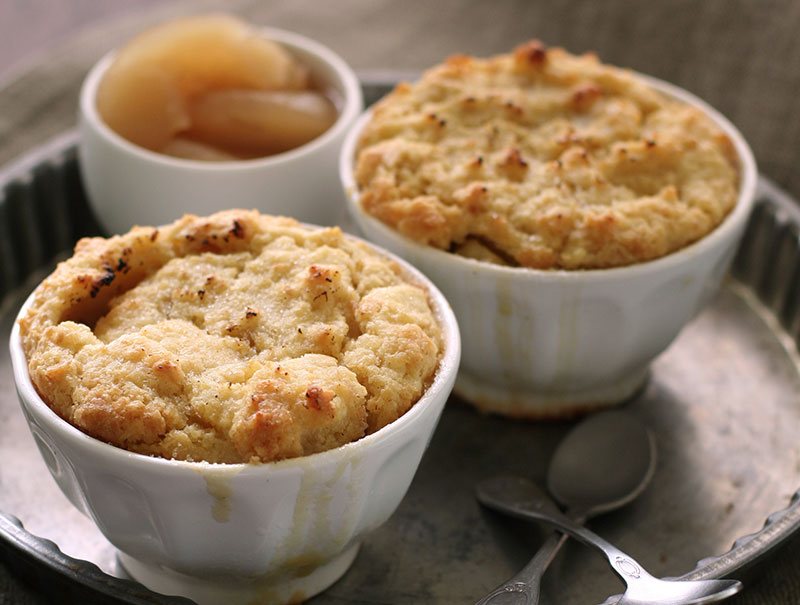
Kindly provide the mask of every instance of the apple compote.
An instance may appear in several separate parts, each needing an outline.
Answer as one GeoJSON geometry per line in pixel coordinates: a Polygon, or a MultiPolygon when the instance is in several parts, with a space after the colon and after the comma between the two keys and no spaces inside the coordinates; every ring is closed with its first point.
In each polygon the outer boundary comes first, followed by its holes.
{"type": "Polygon", "coordinates": [[[182,158],[206,161],[227,161],[263,157],[298,147],[321,135],[337,120],[337,110],[331,99],[313,78],[309,70],[281,45],[264,37],[258,30],[233,17],[225,15],[202,15],[166,23],[140,34],[119,51],[104,76],[97,93],[97,108],[102,118],[110,128],[130,142],[150,150],[182,158]]]}

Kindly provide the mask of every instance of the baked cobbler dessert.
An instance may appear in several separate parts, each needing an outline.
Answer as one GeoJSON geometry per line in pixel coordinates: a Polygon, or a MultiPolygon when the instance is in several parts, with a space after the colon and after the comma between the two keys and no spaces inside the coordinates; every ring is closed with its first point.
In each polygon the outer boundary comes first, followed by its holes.
{"type": "Polygon", "coordinates": [[[701,110],[660,94],[634,73],[600,63],[594,55],[577,56],[533,41],[508,54],[485,59],[457,55],[426,72],[417,83],[401,85],[376,105],[358,143],[355,173],[360,202],[365,211],[417,242],[488,262],[538,269],[597,269],[623,266],[659,258],[701,239],[719,225],[737,202],[739,176],[732,142],[701,110]]]}
{"type": "Polygon", "coordinates": [[[188,215],[164,228],[137,227],[121,237],[82,239],[72,256],[43,281],[26,316],[20,320],[20,332],[33,384],[54,411],[85,433],[130,451],[169,458],[222,463],[265,462],[315,453],[349,443],[394,421],[417,401],[433,379],[442,351],[442,332],[425,290],[405,275],[396,263],[336,228],[311,228],[292,220],[234,209],[203,218],[188,215]]]}

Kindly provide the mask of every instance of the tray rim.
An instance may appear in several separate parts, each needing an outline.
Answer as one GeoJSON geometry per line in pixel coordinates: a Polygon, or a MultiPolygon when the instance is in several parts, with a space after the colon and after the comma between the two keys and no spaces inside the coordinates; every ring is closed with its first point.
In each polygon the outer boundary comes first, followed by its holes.
{"type": "MultiPolygon", "coordinates": [[[[70,557],[62,552],[56,543],[28,532],[17,517],[0,511],[0,553],[10,550],[27,561],[43,566],[49,571],[107,597],[129,604],[157,603],[161,605],[188,604],[193,602],[183,598],[168,596],[153,592],[136,582],[108,574],[99,569],[95,563],[70,557]]],[[[738,576],[750,569],[772,554],[800,531],[800,486],[798,486],[786,506],[768,515],[760,530],[734,539],[731,548],[723,553],[706,557],[698,561],[692,570],[676,578],[694,580],[738,576]]],[[[24,184],[32,180],[34,170],[41,165],[60,163],[77,151],[78,131],[74,128],[65,131],[8,163],[0,167],[0,204],[4,202],[3,191],[12,183],[24,184]]],[[[759,173],[756,194],[756,205],[765,204],[777,210],[777,220],[782,223],[788,222],[800,227],[800,205],[787,193],[765,176],[759,173]]],[[[363,86],[384,87],[393,86],[398,80],[398,74],[384,71],[359,72],[363,86]]],[[[758,301],[752,287],[736,281],[742,288],[753,294],[752,309],[761,316],[775,317],[774,313],[758,301]]],[[[0,301],[0,313],[7,313],[10,302],[29,279],[29,275],[0,301]]],[[[614,603],[618,596],[609,596],[604,605],[614,603]]],[[[786,351],[797,358],[798,352],[796,346],[794,351],[786,351]]]]}

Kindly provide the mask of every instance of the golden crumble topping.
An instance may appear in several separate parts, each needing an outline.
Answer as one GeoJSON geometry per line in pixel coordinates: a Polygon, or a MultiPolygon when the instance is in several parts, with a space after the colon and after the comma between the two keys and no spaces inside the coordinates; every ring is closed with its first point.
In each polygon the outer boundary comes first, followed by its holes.
{"type": "Polygon", "coordinates": [[[189,216],[160,229],[138,227],[121,237],[81,239],[72,258],[64,262],[42,283],[26,316],[19,323],[33,385],[58,414],[88,434],[131,451],[170,458],[230,463],[269,461],[320,452],[357,439],[397,419],[417,401],[435,374],[442,349],[442,333],[424,290],[404,276],[398,265],[335,229],[312,229],[290,220],[235,209],[203,218],[189,216]]]}
{"type": "Polygon", "coordinates": [[[355,174],[363,209],[417,242],[486,261],[540,269],[591,269],[621,266],[662,257],[699,239],[717,227],[737,202],[738,177],[733,146],[723,132],[700,110],[660,94],[631,72],[601,64],[594,55],[574,56],[559,48],[548,49],[534,40],[511,53],[486,59],[456,56],[426,72],[416,84],[402,84],[376,105],[359,141],[355,174]]]}

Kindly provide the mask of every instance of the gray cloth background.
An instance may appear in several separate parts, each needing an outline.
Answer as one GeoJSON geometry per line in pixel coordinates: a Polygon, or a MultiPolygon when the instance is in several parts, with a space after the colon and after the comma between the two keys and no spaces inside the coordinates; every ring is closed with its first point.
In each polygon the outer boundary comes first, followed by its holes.
{"type": "MultiPolygon", "coordinates": [[[[358,70],[419,70],[457,51],[481,55],[504,52],[518,43],[534,37],[576,52],[595,50],[603,60],[660,77],[688,89],[718,108],[739,127],[753,148],[761,172],[800,199],[800,3],[795,0],[571,0],[561,2],[453,0],[342,0],[323,2],[288,0],[223,2],[198,0],[171,3],[107,22],[86,31],[40,57],[30,67],[0,85],[0,166],[74,125],[79,84],[90,65],[105,52],[136,31],[170,16],[215,8],[236,11],[255,22],[294,30],[316,38],[336,50],[358,70]]],[[[761,568],[760,573],[748,582],[747,590],[729,602],[744,605],[794,605],[800,602],[800,541],[794,540],[761,568]]],[[[0,564],[0,605],[31,605],[45,602],[30,588],[22,585],[0,564]]]]}

